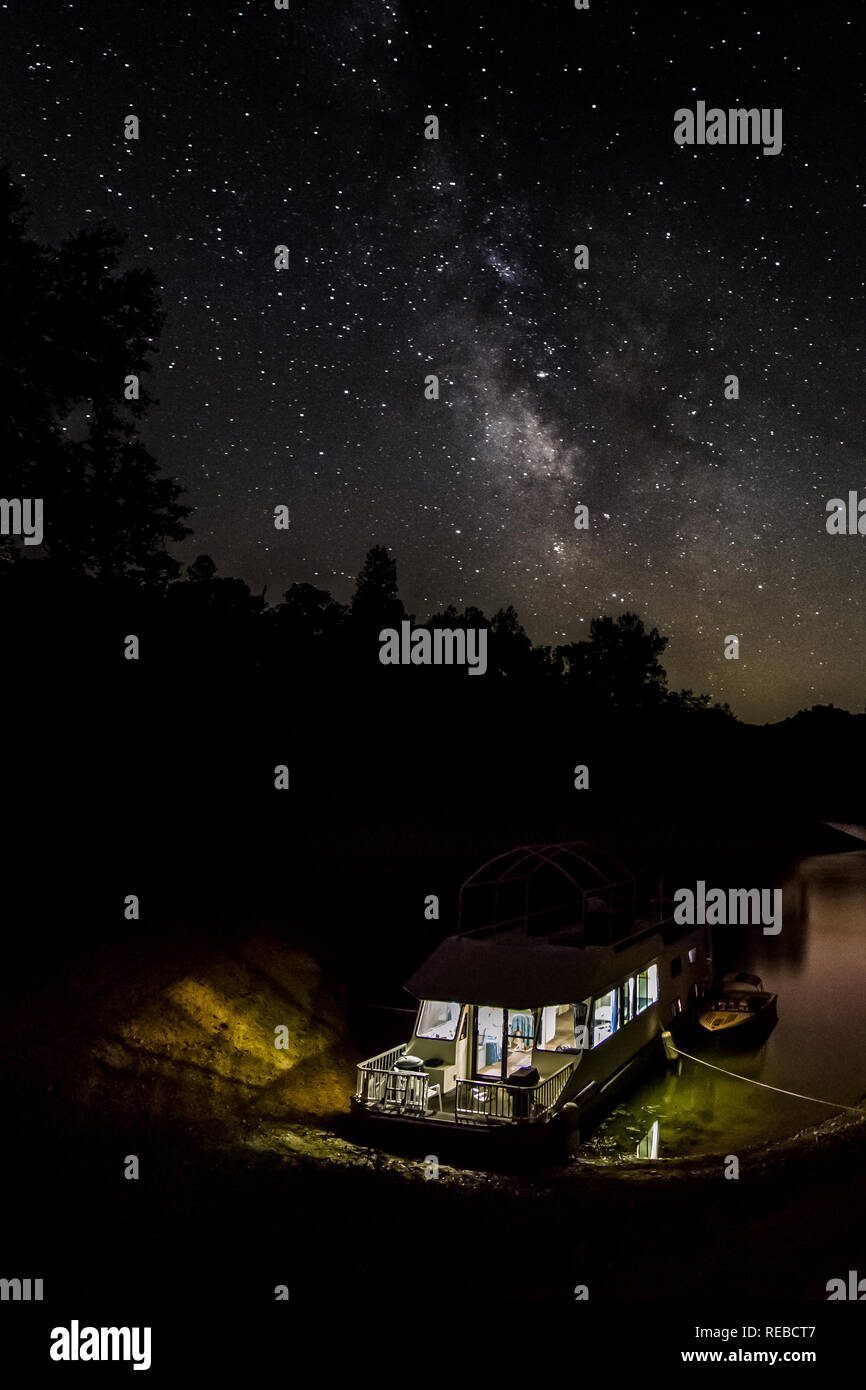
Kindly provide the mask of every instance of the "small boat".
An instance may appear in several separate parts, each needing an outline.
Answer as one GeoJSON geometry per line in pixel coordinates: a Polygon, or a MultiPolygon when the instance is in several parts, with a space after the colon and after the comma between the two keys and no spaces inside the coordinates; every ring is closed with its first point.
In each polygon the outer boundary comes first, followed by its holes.
{"type": "Polygon", "coordinates": [[[701,1027],[712,1034],[741,1037],[772,1026],[777,1020],[777,994],[765,991],[760,977],[743,972],[735,972],[725,976],[719,989],[708,994],[698,1021],[701,1027]]]}

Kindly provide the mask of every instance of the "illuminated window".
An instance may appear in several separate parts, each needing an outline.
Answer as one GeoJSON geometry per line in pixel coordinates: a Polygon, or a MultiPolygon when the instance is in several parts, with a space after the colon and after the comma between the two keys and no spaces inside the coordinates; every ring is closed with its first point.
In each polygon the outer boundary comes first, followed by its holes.
{"type": "Polygon", "coordinates": [[[416,1033],[418,1037],[443,1040],[451,1040],[455,1038],[461,1007],[458,1002],[424,1001],[421,1007],[416,1033]]]}
{"type": "Polygon", "coordinates": [[[502,1071],[502,1049],[505,1018],[505,1011],[501,1008],[486,1006],[478,1006],[477,1013],[476,1055],[476,1075],[500,1079],[502,1071]]]}
{"type": "Polygon", "coordinates": [[[618,995],[618,989],[615,988],[594,1000],[592,1019],[592,1047],[598,1046],[618,1028],[619,1024],[617,1015],[618,995]]]}
{"type": "Polygon", "coordinates": [[[659,996],[658,985],[658,967],[654,964],[638,975],[636,981],[637,991],[637,1013],[639,1013],[657,1001],[659,996]]]}
{"type": "Polygon", "coordinates": [[[697,958],[697,949],[698,948],[694,947],[689,949],[688,956],[690,964],[694,964],[697,958]]]}
{"type": "Polygon", "coordinates": [[[635,977],[631,977],[619,986],[620,998],[620,1026],[623,1026],[632,1020],[635,1015],[635,977]]]}
{"type": "Polygon", "coordinates": [[[553,1051],[580,1051],[586,1049],[589,1044],[588,1022],[591,1004],[591,1000],[586,1000],[580,1003],[552,1005],[542,1009],[539,1037],[537,1044],[540,1050],[553,1051]]]}

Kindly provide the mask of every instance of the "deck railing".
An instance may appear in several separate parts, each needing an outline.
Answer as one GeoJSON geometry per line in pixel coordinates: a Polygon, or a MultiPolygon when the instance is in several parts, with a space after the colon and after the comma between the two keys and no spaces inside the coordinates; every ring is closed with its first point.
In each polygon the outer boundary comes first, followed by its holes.
{"type": "Polygon", "coordinates": [[[408,1044],[404,1042],[357,1065],[359,1074],[366,1069],[380,1069],[393,1067],[396,1061],[408,1052],[408,1044]]]}
{"type": "Polygon", "coordinates": [[[567,1063],[556,1072],[533,1087],[515,1085],[499,1080],[457,1080],[455,1112],[457,1120],[475,1123],[482,1121],[521,1123],[537,1121],[552,1109],[561,1095],[573,1069],[573,1063],[567,1063]]]}
{"type": "MultiPolygon", "coordinates": [[[[573,1070],[573,1063],[569,1062],[533,1087],[512,1084],[498,1080],[456,1080],[455,1120],[471,1123],[488,1122],[526,1123],[542,1119],[558,1101],[573,1070]]],[[[407,1052],[407,1044],[401,1044],[358,1065],[358,1086],[355,1099],[359,1104],[392,1113],[424,1115],[427,1109],[429,1076],[426,1072],[397,1069],[395,1064],[407,1052]]]]}
{"type": "Polygon", "coordinates": [[[562,1093],[574,1069],[574,1063],[569,1062],[552,1075],[541,1082],[534,1090],[534,1100],[542,1114],[555,1105],[562,1093]]]}
{"type": "Polygon", "coordinates": [[[400,1113],[410,1113],[423,1114],[427,1107],[428,1074],[420,1071],[397,1070],[394,1065],[407,1052],[407,1045],[403,1043],[358,1065],[358,1087],[355,1098],[358,1103],[400,1113]]]}

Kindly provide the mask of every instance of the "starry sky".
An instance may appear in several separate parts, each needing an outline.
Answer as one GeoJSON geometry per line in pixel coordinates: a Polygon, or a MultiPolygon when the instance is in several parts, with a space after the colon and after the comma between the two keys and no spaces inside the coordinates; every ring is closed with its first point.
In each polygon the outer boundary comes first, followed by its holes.
{"type": "Polygon", "coordinates": [[[863,460],[863,59],[850,7],[601,3],[579,12],[570,1],[347,0],[338,5],[296,0],[279,12],[272,0],[8,1],[0,6],[2,156],[28,193],[32,234],[53,244],[84,224],[106,219],[128,236],[127,262],[151,265],[162,284],[166,322],[148,387],[157,398],[143,433],[162,468],[186,486],[195,536],[177,552],[186,561],[203,552],[276,602],[291,582],[312,581],[346,602],[370,544],[393,547],[404,601],[420,620],[451,602],[492,611],[511,602],[536,643],[585,637],[594,615],[634,610],[671,638],[664,660],[672,684],[707,692],[749,721],[776,720],[819,701],[862,711],[866,537],[827,535],[826,500],[866,488],[863,460]],[[784,148],[774,157],[755,146],[677,146],[673,113],[702,99],[710,106],[783,108],[784,148]],[[290,531],[273,530],[275,505],[290,506],[290,531]],[[740,636],[740,661],[723,659],[725,635],[740,636]],[[574,530],[575,505],[589,506],[590,530],[574,530]],[[140,140],[122,138],[127,114],[139,116],[140,140]],[[425,400],[425,376],[440,377],[440,400],[425,400]],[[724,399],[726,374],[739,376],[739,401],[724,399]],[[289,270],[274,270],[276,245],[289,246],[289,270]],[[439,117],[439,140],[423,138],[427,114],[439,117]],[[576,245],[589,247],[589,268],[574,268],[576,245]]]}

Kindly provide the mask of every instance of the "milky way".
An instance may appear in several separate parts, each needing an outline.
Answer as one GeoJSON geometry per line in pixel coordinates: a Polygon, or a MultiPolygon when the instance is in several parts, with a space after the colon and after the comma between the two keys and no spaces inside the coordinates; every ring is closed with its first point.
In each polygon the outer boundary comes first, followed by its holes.
{"type": "Polygon", "coordinates": [[[748,719],[778,718],[819,701],[863,708],[864,538],[826,535],[825,501],[866,485],[862,446],[862,69],[850,19],[769,7],[602,6],[427,3],[314,5],[295,0],[285,13],[267,2],[115,6],[72,0],[45,18],[17,4],[2,7],[4,151],[32,206],[34,234],[53,243],[88,221],[108,219],[129,236],[127,259],[152,265],[162,283],[167,320],[154,366],[147,440],[163,468],[187,487],[195,536],[179,553],[186,561],[202,551],[275,601],[292,581],[312,580],[346,600],[370,544],[393,546],[405,604],[421,618],[451,602],[493,610],[512,602],[535,642],[574,640],[597,614],[634,610],[672,639],[665,660],[673,683],[706,691],[748,719]],[[673,142],[674,112],[701,99],[710,105],[782,108],[785,147],[772,159],[754,147],[686,148],[673,142]],[[290,505],[292,529],[278,538],[270,519],[276,503],[290,505]],[[140,116],[141,140],[123,142],[126,113],[140,116]],[[723,659],[726,634],[741,636],[740,662],[723,659]],[[290,270],[274,271],[276,244],[290,246],[290,270]],[[576,504],[590,507],[590,530],[574,530],[576,504]],[[724,399],[727,374],[739,376],[740,400],[724,399]],[[439,140],[423,138],[428,113],[439,117],[439,140]],[[424,399],[427,375],[439,376],[439,400],[424,399]],[[588,246],[589,267],[575,269],[575,246],[588,246]]]}

